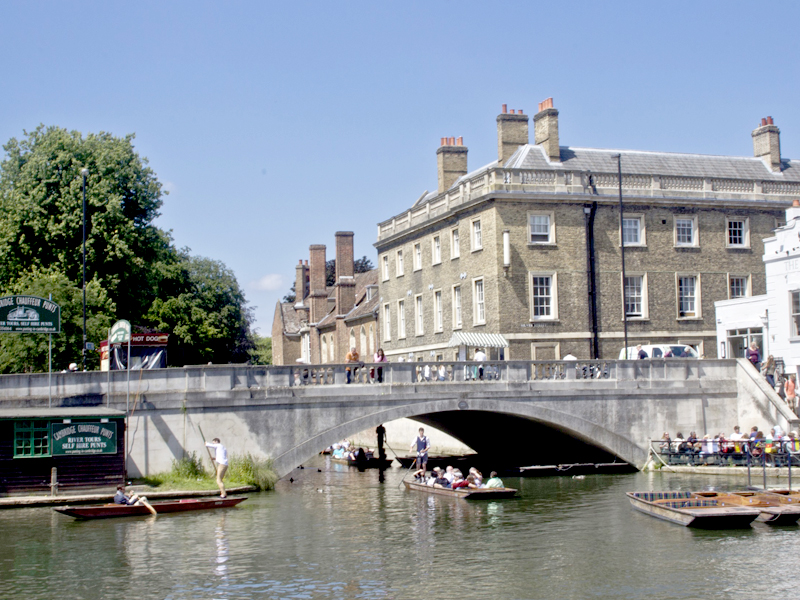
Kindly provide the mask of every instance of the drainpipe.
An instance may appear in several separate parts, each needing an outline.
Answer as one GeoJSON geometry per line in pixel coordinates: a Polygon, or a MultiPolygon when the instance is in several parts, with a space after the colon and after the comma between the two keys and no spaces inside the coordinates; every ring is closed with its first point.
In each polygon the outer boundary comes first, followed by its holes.
{"type": "Polygon", "coordinates": [[[589,320],[592,335],[590,341],[590,358],[595,359],[599,358],[599,336],[597,318],[596,270],[596,264],[594,230],[594,223],[597,207],[597,202],[593,202],[590,207],[586,206],[584,207],[587,262],[587,281],[589,320]]]}

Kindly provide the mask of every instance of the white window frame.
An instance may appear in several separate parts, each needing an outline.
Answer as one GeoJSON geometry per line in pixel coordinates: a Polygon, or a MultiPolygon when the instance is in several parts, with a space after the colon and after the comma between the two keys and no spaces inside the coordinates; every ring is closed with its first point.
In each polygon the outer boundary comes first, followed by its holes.
{"type": "Polygon", "coordinates": [[[438,333],[443,331],[443,313],[442,292],[441,288],[433,291],[434,309],[434,331],[438,333]]]}
{"type": "Polygon", "coordinates": [[[460,238],[459,229],[456,227],[451,230],[451,260],[456,259],[460,257],[460,238]]]}
{"type": "Polygon", "coordinates": [[[383,322],[386,324],[382,327],[383,331],[383,341],[387,342],[391,341],[391,312],[389,303],[383,303],[383,322]]]}
{"type": "Polygon", "coordinates": [[[675,280],[676,302],[677,316],[678,320],[702,320],[701,288],[701,281],[699,273],[676,273],[675,280]],[[695,281],[694,300],[695,306],[694,315],[681,315],[681,306],[680,279],[693,277],[695,281]]]}
{"type": "Polygon", "coordinates": [[[748,297],[752,296],[752,289],[751,285],[752,279],[749,274],[728,273],[727,280],[728,298],[730,299],[748,297]],[[744,295],[738,296],[732,296],[732,279],[745,279],[744,291],[744,295]]]}
{"type": "Polygon", "coordinates": [[[396,277],[400,277],[404,275],[404,258],[402,249],[398,249],[396,252],[396,277]]]}
{"type": "Polygon", "coordinates": [[[442,252],[441,243],[441,235],[434,235],[431,241],[432,259],[432,265],[436,265],[441,264],[442,261],[441,256],[442,252]]]}
{"type": "Polygon", "coordinates": [[[388,281],[390,277],[389,274],[389,255],[385,254],[381,256],[382,262],[382,281],[388,281]]]}
{"type": "Polygon", "coordinates": [[[473,317],[473,325],[484,325],[486,322],[486,289],[484,277],[477,277],[472,279],[472,295],[473,317]]]}
{"type": "MultiPolygon", "coordinates": [[[[646,246],[646,237],[645,216],[641,213],[623,213],[623,222],[626,220],[638,220],[639,224],[639,241],[635,243],[625,243],[625,247],[642,247],[646,246]]],[[[624,225],[623,227],[623,231],[620,232],[622,236],[624,234],[624,225]]],[[[622,237],[620,239],[620,245],[622,245],[622,237]]]]}
{"type": "Polygon", "coordinates": [[[422,269],[422,260],[421,243],[416,243],[413,247],[413,270],[417,271],[422,269]]]}
{"type": "Polygon", "coordinates": [[[529,311],[530,321],[554,321],[558,320],[558,296],[557,273],[552,271],[548,272],[529,272],[528,278],[529,298],[529,311]],[[534,279],[540,277],[550,277],[550,315],[534,315],[534,279]]]}
{"type": "Polygon", "coordinates": [[[789,293],[789,305],[788,310],[790,318],[790,328],[789,339],[793,341],[800,340],[800,290],[791,290],[789,293]],[[795,299],[797,299],[798,306],[796,311],[795,309],[795,299]]]}
{"type": "Polygon", "coordinates": [[[727,248],[750,248],[750,236],[749,217],[739,216],[733,216],[731,217],[726,217],[725,240],[725,244],[727,248]],[[743,230],[742,235],[743,239],[743,243],[737,244],[730,242],[730,225],[735,222],[743,222],[743,230]]]}
{"type": "Polygon", "coordinates": [[[628,321],[641,321],[649,319],[649,307],[648,288],[647,273],[626,273],[626,278],[633,278],[637,277],[641,279],[641,315],[626,315],[626,302],[624,280],[620,274],[622,285],[621,295],[622,301],[622,319],[627,318],[628,321]]]}
{"type": "Polygon", "coordinates": [[[674,247],[699,247],[699,242],[698,219],[697,215],[682,215],[673,215],[674,247]],[[692,223],[692,238],[691,242],[679,241],[678,236],[678,220],[689,221],[692,223]]]}
{"type": "Polygon", "coordinates": [[[462,287],[460,284],[452,285],[452,326],[454,330],[463,328],[463,302],[462,287]]]}
{"type": "Polygon", "coordinates": [[[471,251],[476,252],[483,249],[482,240],[483,242],[483,230],[480,218],[471,220],[470,225],[470,231],[471,251]]]}
{"type": "Polygon", "coordinates": [[[555,231],[554,211],[529,211],[527,215],[527,240],[528,245],[556,245],[555,231]],[[532,240],[533,233],[531,221],[532,217],[540,217],[545,215],[548,219],[548,236],[547,240],[541,241],[536,241],[532,240]]]}
{"type": "Polygon", "coordinates": [[[404,300],[402,299],[397,301],[397,312],[398,310],[397,319],[398,335],[398,339],[406,339],[406,324],[405,319],[404,300]]]}
{"type": "Polygon", "coordinates": [[[415,334],[416,336],[420,336],[424,335],[424,311],[422,294],[418,294],[414,296],[414,312],[415,334]]]}

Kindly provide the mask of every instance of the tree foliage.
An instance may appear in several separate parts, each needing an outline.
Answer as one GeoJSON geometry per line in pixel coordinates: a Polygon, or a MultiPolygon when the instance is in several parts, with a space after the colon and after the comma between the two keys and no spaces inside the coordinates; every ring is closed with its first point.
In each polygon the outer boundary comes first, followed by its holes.
{"type": "MultiPolygon", "coordinates": [[[[171,334],[170,363],[244,361],[248,358],[251,315],[233,273],[217,261],[189,256],[188,251],[176,251],[169,234],[152,224],[162,204],[162,187],[145,160],[134,151],[132,134],[122,138],[105,133],[83,135],[60,128],[40,126],[20,140],[12,139],[4,146],[6,155],[0,166],[0,291],[41,295],[53,292],[54,300],[62,306],[62,335],[53,337],[58,361],[80,362],[82,309],[83,168],[87,169],[86,212],[87,338],[97,344],[105,337],[108,324],[123,318],[142,328],[160,328],[171,334]]],[[[46,336],[12,334],[0,336],[0,372],[43,369],[46,365],[46,336]]],[[[97,365],[97,357],[92,355],[92,365],[97,365]]]]}

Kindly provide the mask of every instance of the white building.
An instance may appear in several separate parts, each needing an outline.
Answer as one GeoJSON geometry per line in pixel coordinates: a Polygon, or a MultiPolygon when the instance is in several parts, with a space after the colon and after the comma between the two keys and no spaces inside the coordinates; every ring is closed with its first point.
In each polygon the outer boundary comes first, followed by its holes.
{"type": "Polygon", "coordinates": [[[745,350],[752,340],[757,343],[764,357],[772,354],[777,361],[783,360],[785,372],[798,374],[800,363],[800,201],[794,200],[793,207],[786,211],[787,224],[775,230],[775,236],[764,240],[764,260],[766,275],[766,294],[747,297],[748,290],[741,290],[744,297],[715,302],[718,351],[720,357],[736,358],[745,356],[745,350]]]}

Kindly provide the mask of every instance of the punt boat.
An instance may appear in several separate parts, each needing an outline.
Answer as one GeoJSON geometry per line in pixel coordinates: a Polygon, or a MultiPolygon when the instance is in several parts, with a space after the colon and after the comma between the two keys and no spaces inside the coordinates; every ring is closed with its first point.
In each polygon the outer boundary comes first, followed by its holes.
{"type": "Polygon", "coordinates": [[[330,457],[331,462],[361,468],[359,469],[373,468],[386,469],[390,467],[393,461],[389,458],[381,459],[378,457],[373,457],[366,459],[358,460],[345,457],[346,458],[336,458],[330,457]]]}
{"type": "Polygon", "coordinates": [[[694,492],[693,497],[716,499],[724,504],[756,507],[762,512],[756,519],[757,521],[774,525],[795,525],[800,517],[800,503],[795,499],[777,494],[772,494],[754,491],[720,492],[702,492],[694,492]]]}
{"type": "Polygon", "coordinates": [[[728,529],[748,527],[761,513],[761,508],[727,504],[715,498],[699,498],[689,491],[677,491],[651,492],[626,492],[633,508],[652,516],[685,526],[706,529],[728,529]]]}
{"type": "Polygon", "coordinates": [[[416,491],[464,499],[475,500],[494,500],[514,497],[517,493],[517,489],[509,488],[461,488],[453,489],[430,486],[413,481],[403,480],[406,489],[416,491]]]}
{"type": "MultiPolygon", "coordinates": [[[[427,462],[427,469],[430,470],[435,467],[439,467],[443,469],[448,466],[452,466],[461,468],[469,462],[469,466],[475,466],[479,459],[477,454],[468,454],[466,455],[456,455],[452,456],[446,455],[429,455],[427,462]]],[[[410,456],[395,456],[396,460],[400,463],[403,468],[409,469],[416,460],[415,454],[410,456]]]]}
{"type": "MultiPolygon", "coordinates": [[[[103,505],[54,507],[54,510],[77,519],[98,519],[152,514],[145,505],[124,505],[111,503],[103,505]]],[[[224,508],[235,506],[245,500],[246,497],[227,498],[213,497],[197,498],[163,501],[150,503],[158,514],[224,508]]]]}

